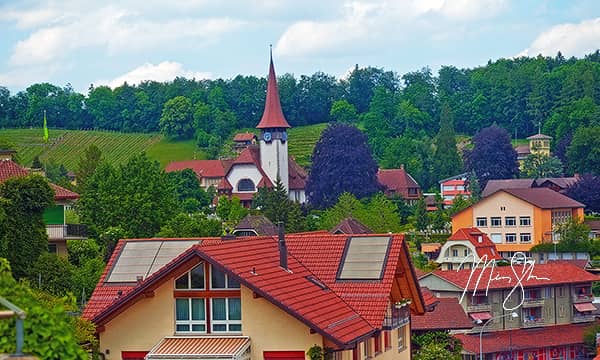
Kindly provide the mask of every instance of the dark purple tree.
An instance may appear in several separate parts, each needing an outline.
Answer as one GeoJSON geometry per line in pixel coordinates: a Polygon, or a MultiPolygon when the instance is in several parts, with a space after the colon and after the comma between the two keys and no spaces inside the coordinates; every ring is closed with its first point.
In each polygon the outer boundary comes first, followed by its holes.
{"type": "Polygon", "coordinates": [[[572,132],[569,132],[561,138],[555,146],[554,155],[562,162],[563,166],[563,170],[565,171],[569,168],[568,163],[567,154],[567,150],[573,138],[572,132]]]}
{"type": "Polygon", "coordinates": [[[579,179],[579,180],[569,187],[567,189],[565,194],[570,197],[586,205],[585,210],[586,213],[600,213],[600,176],[595,176],[591,174],[584,174],[579,179]]]}
{"type": "Polygon", "coordinates": [[[311,171],[307,182],[306,189],[308,199],[312,206],[319,208],[324,208],[334,205],[342,193],[347,192],[351,193],[358,198],[368,197],[381,190],[377,177],[378,167],[372,156],[367,143],[367,137],[360,130],[353,126],[336,123],[329,126],[323,132],[313,151],[311,171]]]}
{"type": "Polygon", "coordinates": [[[465,153],[465,165],[466,171],[474,171],[479,181],[481,188],[485,188],[488,180],[493,179],[506,179],[515,178],[519,172],[519,166],[517,160],[517,154],[512,146],[510,136],[506,130],[495,125],[493,125],[479,131],[473,138],[473,149],[465,153]]]}

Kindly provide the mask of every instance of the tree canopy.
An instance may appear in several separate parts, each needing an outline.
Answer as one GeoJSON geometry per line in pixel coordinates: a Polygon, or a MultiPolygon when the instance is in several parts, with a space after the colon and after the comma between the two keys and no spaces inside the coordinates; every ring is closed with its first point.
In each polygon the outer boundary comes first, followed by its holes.
{"type": "Polygon", "coordinates": [[[313,151],[311,172],[306,185],[306,193],[311,204],[318,208],[328,207],[336,203],[339,196],[346,191],[359,198],[370,196],[381,189],[377,179],[378,166],[371,155],[367,142],[367,137],[355,127],[342,124],[331,124],[323,132],[313,151]]]}
{"type": "Polygon", "coordinates": [[[600,176],[596,176],[591,174],[584,174],[573,184],[566,189],[566,195],[584,204],[585,206],[584,210],[588,213],[600,213],[600,176]]]}

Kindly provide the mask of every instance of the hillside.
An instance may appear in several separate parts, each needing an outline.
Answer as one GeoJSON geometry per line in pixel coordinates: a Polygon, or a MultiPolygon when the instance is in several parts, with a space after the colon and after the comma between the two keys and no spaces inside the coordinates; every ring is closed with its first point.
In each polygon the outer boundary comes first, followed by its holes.
{"type": "MultiPolygon", "coordinates": [[[[101,150],[104,158],[112,163],[117,164],[125,162],[133,155],[145,151],[150,158],[159,161],[163,167],[171,161],[194,159],[203,159],[207,156],[201,149],[197,148],[193,140],[183,141],[173,141],[157,133],[124,133],[103,131],[63,130],[50,129],[48,142],[44,143],[41,136],[42,128],[31,128],[27,129],[6,129],[0,130],[0,142],[6,141],[15,144],[21,164],[30,166],[35,156],[39,156],[42,161],[52,161],[64,165],[70,170],[74,170],[83,152],[89,145],[94,144],[101,150]]],[[[302,127],[292,128],[289,133],[289,153],[303,166],[309,165],[312,150],[326,124],[318,124],[302,127]]]]}

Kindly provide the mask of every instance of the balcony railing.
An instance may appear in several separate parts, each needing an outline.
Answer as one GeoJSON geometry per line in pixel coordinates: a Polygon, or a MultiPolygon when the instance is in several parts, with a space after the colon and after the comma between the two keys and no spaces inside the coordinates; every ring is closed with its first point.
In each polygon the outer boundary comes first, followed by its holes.
{"type": "Polygon", "coordinates": [[[544,305],[545,301],[545,299],[541,298],[525,298],[523,301],[523,306],[524,308],[539,307],[544,305]]]}
{"type": "Polygon", "coordinates": [[[590,294],[584,294],[580,295],[574,295],[572,299],[574,304],[575,303],[592,302],[593,300],[593,296],[590,294]]]}
{"type": "Polygon", "coordinates": [[[388,311],[384,319],[383,328],[385,330],[390,330],[398,328],[409,323],[410,319],[410,309],[408,305],[398,306],[392,305],[388,311]]]}
{"type": "Polygon", "coordinates": [[[573,318],[572,322],[574,323],[589,322],[596,320],[594,315],[574,315],[573,318]]]}
{"type": "Polygon", "coordinates": [[[525,328],[536,327],[541,326],[545,324],[545,323],[543,318],[526,318],[523,321],[523,325],[521,326],[525,328]]]}
{"type": "Polygon", "coordinates": [[[492,308],[491,304],[469,304],[471,305],[467,305],[467,312],[479,312],[490,311],[493,309],[492,308]]]}
{"type": "Polygon", "coordinates": [[[68,224],[64,225],[47,225],[46,228],[48,236],[50,240],[69,239],[79,239],[87,237],[87,226],[80,224],[68,224]]]}

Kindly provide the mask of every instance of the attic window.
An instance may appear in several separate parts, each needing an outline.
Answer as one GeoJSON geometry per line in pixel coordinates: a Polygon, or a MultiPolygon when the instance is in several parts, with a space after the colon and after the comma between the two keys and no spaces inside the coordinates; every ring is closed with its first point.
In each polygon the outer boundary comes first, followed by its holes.
{"type": "Polygon", "coordinates": [[[237,191],[241,192],[244,191],[254,191],[256,190],[254,182],[250,179],[246,178],[239,180],[237,187],[237,191]]]}
{"type": "Polygon", "coordinates": [[[382,278],[391,242],[391,237],[372,236],[351,237],[347,240],[345,250],[337,274],[337,280],[379,280],[382,278]]]}

